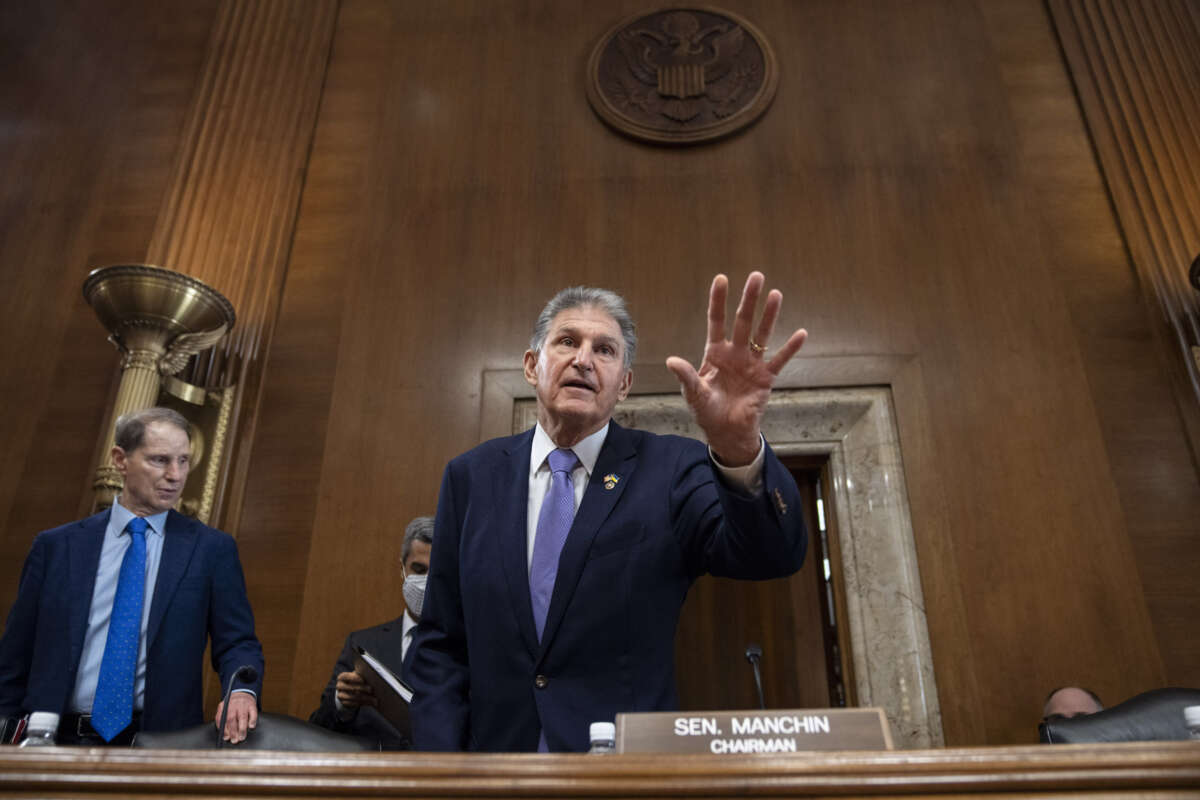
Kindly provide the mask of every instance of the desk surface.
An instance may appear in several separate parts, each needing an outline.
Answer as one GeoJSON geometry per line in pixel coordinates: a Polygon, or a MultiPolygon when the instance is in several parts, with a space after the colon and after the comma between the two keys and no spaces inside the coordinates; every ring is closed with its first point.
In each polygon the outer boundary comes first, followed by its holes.
{"type": "Polygon", "coordinates": [[[828,797],[1010,797],[1200,798],[1200,743],[1166,742],[1104,745],[1025,746],[908,751],[811,753],[782,756],[709,756],[365,753],[348,755],[236,751],[166,751],[64,748],[26,749],[0,746],[0,795],[7,797],[155,797],[192,798],[231,797],[513,798],[828,797]]]}

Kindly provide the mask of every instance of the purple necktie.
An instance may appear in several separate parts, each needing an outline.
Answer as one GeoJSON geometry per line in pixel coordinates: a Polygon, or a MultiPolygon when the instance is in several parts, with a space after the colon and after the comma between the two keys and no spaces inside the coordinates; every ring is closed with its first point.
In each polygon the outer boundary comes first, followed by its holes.
{"type": "Polygon", "coordinates": [[[542,637],[556,576],[560,554],[572,524],[575,511],[575,498],[572,472],[580,461],[571,449],[555,449],[548,456],[551,473],[550,488],[544,499],[539,515],[529,576],[531,602],[538,639],[542,637]]]}

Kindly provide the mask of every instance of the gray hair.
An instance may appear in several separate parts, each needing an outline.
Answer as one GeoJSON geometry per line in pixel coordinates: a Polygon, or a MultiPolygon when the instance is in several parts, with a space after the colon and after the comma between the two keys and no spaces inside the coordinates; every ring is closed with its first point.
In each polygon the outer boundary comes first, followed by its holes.
{"type": "Polygon", "coordinates": [[[144,444],[145,432],[148,426],[154,423],[166,423],[181,429],[190,438],[190,423],[177,411],[163,407],[153,407],[127,413],[118,418],[115,428],[114,441],[115,445],[127,453],[132,453],[144,444]]]}
{"type": "Polygon", "coordinates": [[[603,311],[613,318],[620,329],[624,342],[623,366],[627,370],[631,368],[636,353],[637,341],[636,326],[626,307],[624,299],[619,295],[609,290],[591,287],[577,286],[561,290],[545,306],[536,320],[530,342],[530,350],[539,353],[548,334],[551,323],[558,314],[569,309],[584,307],[593,307],[603,311]]]}
{"type": "Polygon", "coordinates": [[[434,529],[434,518],[430,516],[420,516],[415,518],[406,526],[401,553],[401,561],[406,563],[412,551],[413,541],[420,541],[432,545],[434,529]]]}

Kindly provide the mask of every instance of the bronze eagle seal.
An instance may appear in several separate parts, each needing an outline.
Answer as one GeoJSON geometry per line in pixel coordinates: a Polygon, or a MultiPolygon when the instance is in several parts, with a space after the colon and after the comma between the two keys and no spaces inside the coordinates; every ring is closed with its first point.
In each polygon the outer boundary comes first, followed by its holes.
{"type": "Polygon", "coordinates": [[[763,114],[774,97],[778,79],[777,59],[763,35],[749,22],[730,12],[707,7],[666,9],[629,19],[613,27],[595,46],[588,62],[588,98],[593,108],[604,121],[621,132],[644,141],[671,144],[699,143],[724,137],[751,124],[763,114]]]}

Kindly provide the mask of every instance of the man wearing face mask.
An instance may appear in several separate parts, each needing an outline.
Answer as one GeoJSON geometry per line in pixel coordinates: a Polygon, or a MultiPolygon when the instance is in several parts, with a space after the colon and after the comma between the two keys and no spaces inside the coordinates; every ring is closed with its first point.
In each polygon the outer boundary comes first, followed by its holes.
{"type": "Polygon", "coordinates": [[[402,588],[406,609],[401,617],[383,624],[353,632],[348,636],[329,683],[323,693],[320,707],[310,715],[310,722],[335,731],[379,740],[384,749],[409,749],[408,739],[377,711],[377,699],[363,677],[353,669],[358,648],[365,650],[402,678],[410,660],[410,644],[421,614],[434,530],[434,518],[425,516],[413,519],[406,528],[401,551],[402,588]]]}

